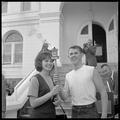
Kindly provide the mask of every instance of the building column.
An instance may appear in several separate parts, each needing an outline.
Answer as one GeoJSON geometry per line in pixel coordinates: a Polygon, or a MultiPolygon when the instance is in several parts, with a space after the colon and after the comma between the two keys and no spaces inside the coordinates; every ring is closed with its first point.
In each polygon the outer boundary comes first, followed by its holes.
{"type": "Polygon", "coordinates": [[[59,9],[60,5],[60,2],[41,2],[41,11],[39,15],[40,18],[39,23],[39,31],[44,39],[47,40],[48,44],[49,42],[50,44],[51,49],[52,47],[56,47],[58,49],[58,53],[60,48],[59,46],[60,46],[59,40],[60,42],[60,13],[61,13],[59,9]]]}
{"type": "Polygon", "coordinates": [[[63,32],[64,19],[63,13],[61,13],[60,16],[60,40],[59,44],[60,50],[59,51],[60,55],[60,59],[61,63],[65,63],[63,62],[64,56],[63,58],[64,54],[64,49],[62,49],[66,47],[65,46],[63,38],[64,34],[63,35],[64,30],[63,32]]]}

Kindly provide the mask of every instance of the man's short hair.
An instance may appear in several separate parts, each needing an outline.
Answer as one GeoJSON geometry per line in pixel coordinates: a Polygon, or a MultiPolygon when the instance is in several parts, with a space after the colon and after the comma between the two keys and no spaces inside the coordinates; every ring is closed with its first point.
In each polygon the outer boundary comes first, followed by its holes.
{"type": "Polygon", "coordinates": [[[102,68],[105,66],[109,67],[109,68],[111,67],[107,64],[102,64],[101,67],[102,68]]]}
{"type": "Polygon", "coordinates": [[[84,53],[84,51],[80,46],[76,45],[72,46],[68,49],[70,50],[71,49],[77,49],[81,52],[84,53]]]}

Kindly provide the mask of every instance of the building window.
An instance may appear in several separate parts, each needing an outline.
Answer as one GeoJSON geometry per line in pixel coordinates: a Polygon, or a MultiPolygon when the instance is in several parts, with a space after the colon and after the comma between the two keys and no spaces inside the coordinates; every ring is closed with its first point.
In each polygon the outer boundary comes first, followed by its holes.
{"type": "Polygon", "coordinates": [[[14,57],[14,63],[22,63],[22,49],[23,47],[21,43],[17,43],[19,44],[15,44],[15,48],[14,57]]]}
{"type": "Polygon", "coordinates": [[[4,66],[6,64],[22,64],[22,61],[23,57],[22,59],[23,51],[23,40],[21,35],[17,32],[13,32],[9,34],[6,38],[3,44],[3,62],[4,66]]]}
{"type": "Polygon", "coordinates": [[[31,3],[29,2],[22,2],[21,5],[21,11],[29,11],[31,6],[31,3]]]}
{"type": "Polygon", "coordinates": [[[7,13],[8,3],[9,2],[2,2],[2,13],[7,13]]]}
{"type": "Polygon", "coordinates": [[[81,35],[89,34],[88,33],[88,25],[86,25],[81,31],[81,35]]]}
{"type": "Polygon", "coordinates": [[[109,31],[115,30],[114,29],[114,21],[113,18],[109,26],[109,31]]]}
{"type": "Polygon", "coordinates": [[[4,43],[3,54],[3,63],[8,64],[12,63],[11,62],[11,45],[6,43],[5,45],[4,43]]]}

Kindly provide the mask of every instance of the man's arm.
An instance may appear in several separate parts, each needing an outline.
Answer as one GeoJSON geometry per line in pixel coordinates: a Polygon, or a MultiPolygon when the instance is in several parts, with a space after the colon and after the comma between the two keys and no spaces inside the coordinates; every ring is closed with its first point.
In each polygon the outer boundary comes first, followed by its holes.
{"type": "Polygon", "coordinates": [[[102,114],[101,118],[107,118],[107,112],[108,100],[108,96],[103,82],[99,74],[96,69],[94,69],[93,74],[93,80],[96,88],[100,94],[101,96],[101,100],[102,104],[101,102],[102,108],[102,114]]]}

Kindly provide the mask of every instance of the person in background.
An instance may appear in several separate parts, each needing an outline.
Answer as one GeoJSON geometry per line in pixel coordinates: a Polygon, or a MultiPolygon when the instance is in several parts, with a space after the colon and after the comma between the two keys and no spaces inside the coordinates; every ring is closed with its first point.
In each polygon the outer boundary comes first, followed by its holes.
{"type": "Polygon", "coordinates": [[[55,106],[59,104],[60,102],[60,100],[58,99],[55,101],[53,100],[54,96],[58,94],[60,90],[60,86],[58,85],[54,86],[53,83],[52,79],[50,75],[50,73],[54,68],[54,64],[52,59],[51,58],[52,56],[49,52],[45,51],[47,52],[43,51],[45,52],[39,52],[35,60],[35,67],[36,69],[39,73],[33,76],[30,82],[30,85],[28,95],[30,102],[31,107],[32,105],[32,110],[30,116],[31,114],[31,118],[55,118],[56,116],[55,106]]]}
{"type": "Polygon", "coordinates": [[[107,64],[102,64],[101,67],[101,76],[105,85],[108,92],[113,92],[113,82],[112,75],[112,71],[109,65],[107,64]]]}
{"type": "Polygon", "coordinates": [[[43,52],[47,52],[51,53],[52,51],[48,49],[49,45],[46,41],[47,40],[45,40],[42,47],[40,52],[42,53],[43,52]]]}
{"type": "Polygon", "coordinates": [[[114,102],[115,110],[115,114],[119,113],[118,112],[118,71],[112,71],[110,66],[107,64],[102,64],[101,67],[101,76],[105,85],[108,92],[113,92],[114,96],[114,102]]]}
{"type": "Polygon", "coordinates": [[[90,39],[89,38],[88,42],[83,44],[83,48],[86,58],[86,65],[88,65],[96,67],[97,65],[96,52],[96,45],[93,46],[92,40],[90,39]]]}
{"type": "Polygon", "coordinates": [[[5,118],[6,114],[5,116],[6,112],[6,80],[3,74],[2,75],[2,118],[5,118]]]}
{"type": "Polygon", "coordinates": [[[84,53],[83,49],[79,46],[75,45],[70,47],[68,53],[69,58],[74,67],[74,69],[68,73],[66,75],[65,80],[65,84],[63,88],[61,86],[61,90],[59,94],[60,96],[64,101],[67,100],[69,94],[70,94],[72,103],[72,118],[99,118],[99,117],[95,103],[97,99],[96,98],[96,94],[97,90],[99,92],[101,96],[102,106],[102,113],[101,118],[107,118],[107,110],[108,98],[106,90],[102,80],[98,72],[94,66],[90,66],[83,64],[82,63],[82,58],[84,53]]]}

